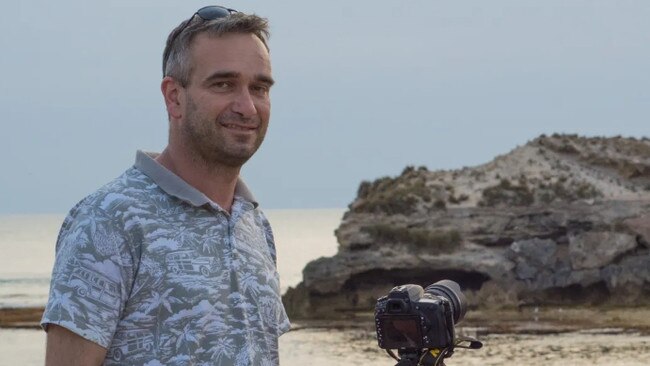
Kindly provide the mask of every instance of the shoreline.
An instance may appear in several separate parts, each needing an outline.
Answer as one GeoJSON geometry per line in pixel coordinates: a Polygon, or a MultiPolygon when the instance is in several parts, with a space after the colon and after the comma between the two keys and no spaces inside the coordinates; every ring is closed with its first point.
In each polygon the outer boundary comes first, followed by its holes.
{"type": "Polygon", "coordinates": [[[10,308],[0,308],[0,329],[4,328],[23,329],[41,329],[40,322],[44,309],[44,307],[12,307],[10,308]]]}
{"type": "MultiPolygon", "coordinates": [[[[476,335],[493,334],[554,334],[590,330],[599,330],[606,333],[619,334],[633,332],[644,334],[650,334],[650,307],[596,307],[592,306],[554,307],[546,306],[544,307],[535,307],[469,310],[464,320],[456,326],[462,330],[466,330],[476,335]]],[[[370,312],[347,315],[339,319],[292,319],[292,331],[321,328],[334,329],[374,329],[374,315],[370,312]]],[[[44,307],[15,307],[13,308],[0,308],[0,329],[41,329],[40,322],[44,307]]]]}

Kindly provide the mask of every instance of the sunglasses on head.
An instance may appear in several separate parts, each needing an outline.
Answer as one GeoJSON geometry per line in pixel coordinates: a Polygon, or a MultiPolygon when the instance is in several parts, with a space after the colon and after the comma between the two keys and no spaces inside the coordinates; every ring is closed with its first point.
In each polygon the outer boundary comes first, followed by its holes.
{"type": "Polygon", "coordinates": [[[167,51],[164,56],[163,63],[163,74],[164,74],[167,62],[173,45],[176,39],[188,26],[197,14],[202,20],[206,21],[218,19],[227,17],[232,14],[238,12],[237,10],[216,5],[202,7],[196,11],[172,37],[168,47],[167,51]]]}

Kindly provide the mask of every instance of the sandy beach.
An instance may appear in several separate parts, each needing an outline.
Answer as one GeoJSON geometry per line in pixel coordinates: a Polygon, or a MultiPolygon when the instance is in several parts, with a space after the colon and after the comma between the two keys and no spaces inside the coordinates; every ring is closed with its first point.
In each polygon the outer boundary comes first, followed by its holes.
{"type": "MultiPolygon", "coordinates": [[[[598,365],[633,366],[650,364],[650,309],[644,308],[523,308],[507,310],[470,311],[464,321],[456,328],[459,333],[479,338],[485,344],[481,350],[468,350],[458,349],[451,358],[446,361],[446,365],[578,365],[598,365]]],[[[294,321],[292,331],[282,336],[280,340],[282,364],[320,366],[332,365],[347,366],[371,364],[378,365],[393,365],[397,363],[377,346],[371,314],[358,314],[355,318],[323,321],[294,321]]],[[[0,346],[3,356],[0,365],[41,365],[43,361],[45,333],[39,330],[38,324],[42,308],[21,308],[17,309],[0,309],[0,346]]]]}

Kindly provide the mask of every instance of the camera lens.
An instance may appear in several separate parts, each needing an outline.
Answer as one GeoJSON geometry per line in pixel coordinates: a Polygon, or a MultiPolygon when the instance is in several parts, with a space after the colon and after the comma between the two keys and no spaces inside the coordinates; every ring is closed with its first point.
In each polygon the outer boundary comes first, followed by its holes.
{"type": "Polygon", "coordinates": [[[452,306],[454,325],[463,319],[467,310],[467,300],[460,290],[460,286],[455,282],[450,280],[442,280],[428,286],[424,291],[432,295],[444,297],[451,303],[452,306]]]}

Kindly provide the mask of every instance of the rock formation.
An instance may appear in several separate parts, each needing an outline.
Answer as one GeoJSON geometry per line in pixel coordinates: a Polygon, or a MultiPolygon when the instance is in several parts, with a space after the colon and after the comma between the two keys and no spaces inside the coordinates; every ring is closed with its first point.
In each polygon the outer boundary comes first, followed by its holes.
{"type": "Polygon", "coordinates": [[[542,136],[484,165],[452,171],[429,171],[425,168],[407,167],[400,176],[361,183],[356,200],[351,204],[336,232],[340,248],[335,256],[311,261],[303,270],[303,282],[287,291],[283,299],[292,317],[326,317],[373,309],[377,297],[385,294],[396,284],[415,283],[424,286],[445,278],[459,282],[471,306],[490,306],[538,304],[650,304],[650,139],[618,138],[589,138],[572,135],[542,136]]]}

